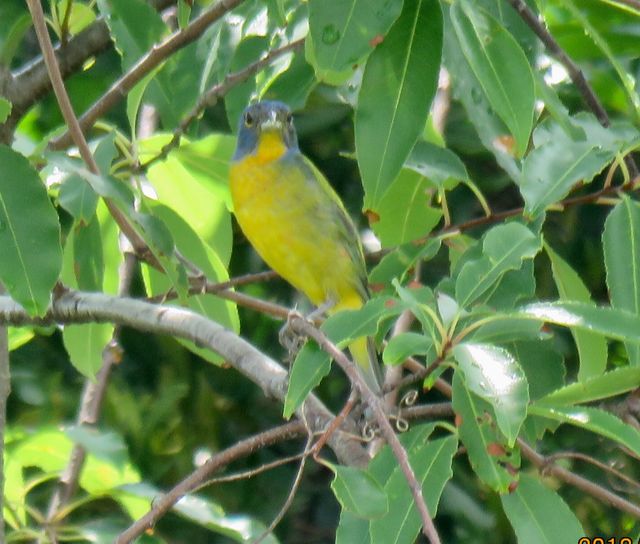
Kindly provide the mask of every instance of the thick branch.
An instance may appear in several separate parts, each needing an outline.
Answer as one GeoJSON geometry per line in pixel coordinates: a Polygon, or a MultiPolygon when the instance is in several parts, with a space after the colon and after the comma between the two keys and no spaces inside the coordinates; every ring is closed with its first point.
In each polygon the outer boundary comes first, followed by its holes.
{"type": "MultiPolygon", "coordinates": [[[[186,309],[155,305],[134,299],[110,296],[98,293],[83,293],[67,291],[55,299],[46,315],[41,318],[30,317],[22,307],[7,296],[0,296],[0,324],[23,325],[63,323],[106,322],[127,326],[149,332],[174,336],[190,340],[219,354],[233,367],[262,388],[266,396],[284,401],[288,380],[287,371],[279,364],[259,351],[233,332],[202,316],[186,309]]],[[[347,464],[363,466],[369,461],[366,451],[356,439],[344,432],[336,432],[328,442],[340,461],[347,464]]],[[[309,395],[297,414],[306,421],[311,431],[322,431],[334,417],[315,395],[309,395]]],[[[355,429],[346,429],[346,431],[355,433],[355,429]]]]}
{"type": "MultiPolygon", "coordinates": [[[[131,89],[146,75],[163,62],[173,53],[198,39],[210,25],[222,17],[229,11],[240,4],[244,0],[220,0],[182,29],[175,32],[159,44],[154,46],[125,74],[112,85],[107,92],[80,117],[80,125],[85,131],[94,125],[97,119],[128,94],[131,89]]],[[[60,137],[51,141],[50,146],[54,149],[62,149],[72,144],[72,135],[70,130],[60,137]]]]}

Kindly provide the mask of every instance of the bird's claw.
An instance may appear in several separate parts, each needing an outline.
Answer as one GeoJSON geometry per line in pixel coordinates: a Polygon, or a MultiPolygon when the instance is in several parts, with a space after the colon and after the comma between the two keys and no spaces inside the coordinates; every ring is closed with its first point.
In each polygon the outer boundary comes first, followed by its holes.
{"type": "Polygon", "coordinates": [[[285,323],[280,330],[278,335],[280,343],[287,352],[286,362],[292,361],[305,343],[307,339],[306,336],[300,334],[293,330],[291,326],[291,321],[295,318],[306,319],[296,308],[290,310],[285,323]]]}

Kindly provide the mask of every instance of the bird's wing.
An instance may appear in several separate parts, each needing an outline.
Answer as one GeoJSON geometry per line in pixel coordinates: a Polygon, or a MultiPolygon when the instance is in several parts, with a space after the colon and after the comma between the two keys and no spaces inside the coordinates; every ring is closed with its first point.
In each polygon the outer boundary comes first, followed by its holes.
{"type": "Polygon", "coordinates": [[[308,190],[315,193],[315,200],[319,203],[319,207],[325,210],[329,217],[327,218],[335,228],[339,242],[347,252],[352,260],[357,277],[355,286],[365,300],[369,297],[367,285],[367,276],[363,250],[358,233],[351,219],[339,197],[324,176],[309,159],[297,152],[292,160],[296,161],[298,166],[303,172],[308,183],[308,190]]]}

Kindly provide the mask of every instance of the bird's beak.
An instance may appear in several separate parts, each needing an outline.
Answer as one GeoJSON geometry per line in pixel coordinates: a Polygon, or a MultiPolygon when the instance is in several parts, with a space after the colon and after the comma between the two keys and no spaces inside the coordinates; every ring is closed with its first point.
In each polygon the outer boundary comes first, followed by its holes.
{"type": "Polygon", "coordinates": [[[282,129],[282,123],[277,117],[276,111],[269,111],[269,117],[262,122],[261,129],[269,131],[275,130],[279,130],[278,131],[282,129]]]}

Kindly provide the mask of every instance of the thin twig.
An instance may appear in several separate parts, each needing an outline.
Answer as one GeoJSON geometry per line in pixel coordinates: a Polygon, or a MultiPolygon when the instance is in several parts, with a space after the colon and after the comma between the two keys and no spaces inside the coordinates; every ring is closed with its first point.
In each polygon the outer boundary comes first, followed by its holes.
{"type": "Polygon", "coordinates": [[[635,517],[640,519],[640,507],[626,500],[605,488],[550,461],[544,456],[537,452],[522,439],[517,439],[522,455],[538,468],[541,473],[550,474],[561,480],[614,507],[635,517]]]}
{"type": "Polygon", "coordinates": [[[178,126],[173,132],[172,139],[161,149],[160,153],[142,165],[140,169],[145,170],[151,165],[158,161],[166,158],[171,150],[179,145],[181,139],[187,129],[202,113],[205,109],[216,104],[219,99],[227,94],[231,88],[236,86],[269,65],[274,60],[279,57],[302,47],[305,39],[301,38],[279,48],[271,50],[260,59],[247,66],[242,70],[227,75],[222,82],[215,85],[202,95],[195,106],[180,122],[178,126]]]}
{"type": "Polygon", "coordinates": [[[284,517],[289,509],[294,499],[302,479],[303,474],[307,459],[311,452],[310,446],[313,440],[313,435],[309,434],[308,439],[305,445],[299,467],[286,500],[278,513],[269,526],[252,544],[259,544],[268,536],[273,533],[276,527],[284,517]]]}
{"type": "MultiPolygon", "coordinates": [[[[52,43],[47,30],[44,14],[39,0],[26,0],[32,17],[36,33],[58,103],[74,143],[78,148],[80,155],[90,171],[96,175],[100,175],[99,169],[85,138],[68,96],[54,52],[52,43]]],[[[128,219],[113,202],[105,198],[105,203],[110,213],[123,233],[131,243],[137,252],[153,265],[159,268],[159,265],[144,241],[130,223],[128,219]]]]}
{"type": "Polygon", "coordinates": [[[315,340],[321,348],[329,354],[332,358],[342,369],[348,377],[350,381],[359,391],[363,399],[369,406],[384,438],[385,438],[398,462],[401,469],[406,479],[412,494],[422,522],[424,534],[432,544],[439,544],[441,541],[432,520],[427,506],[423,496],[422,489],[409,462],[408,456],[406,451],[400,442],[387,418],[383,408],[383,400],[372,391],[361,376],[354,363],[319,330],[305,319],[294,316],[290,321],[291,328],[315,340]]]}
{"type": "Polygon", "coordinates": [[[221,469],[233,461],[251,454],[256,451],[282,441],[294,439],[306,433],[305,425],[299,421],[294,421],[263,432],[239,442],[225,450],[210,457],[207,461],[165,494],[155,499],[152,504],[151,509],[117,537],[116,544],[126,544],[131,542],[151,527],[183,497],[199,486],[215,472],[221,469]]]}
{"type": "MultiPolygon", "coordinates": [[[[145,76],[167,59],[174,52],[198,39],[210,25],[217,21],[232,9],[239,5],[244,0],[219,0],[212,7],[204,12],[185,27],[175,32],[160,43],[154,46],[125,74],[114,83],[105,94],[88,109],[80,118],[80,125],[84,131],[93,126],[96,120],[128,94],[131,89],[145,76]]],[[[51,141],[49,146],[53,149],[62,149],[70,145],[73,140],[73,134],[69,131],[58,138],[51,141]]]]}
{"type": "Polygon", "coordinates": [[[249,479],[263,473],[278,467],[294,462],[298,461],[304,456],[308,454],[305,452],[282,458],[276,460],[262,465],[254,469],[239,472],[209,479],[191,491],[196,492],[213,485],[234,482],[249,479]]]}
{"type": "MultiPolygon", "coordinates": [[[[274,272],[270,270],[261,272],[241,275],[222,282],[213,283],[208,281],[204,275],[190,278],[190,283],[189,294],[201,294],[205,293],[214,294],[226,290],[240,286],[267,281],[277,278],[279,276],[274,272]]],[[[148,298],[148,302],[161,302],[177,298],[178,295],[175,289],[171,288],[165,293],[148,298]]]]}
{"type": "Polygon", "coordinates": [[[640,483],[611,466],[593,457],[579,452],[566,451],[552,454],[546,456],[547,462],[552,463],[560,459],[577,459],[593,465],[608,473],[624,482],[630,486],[636,488],[636,490],[640,489],[640,483]]]}

